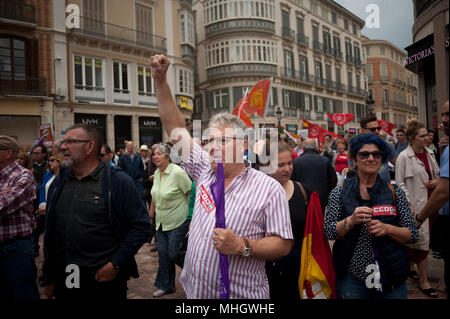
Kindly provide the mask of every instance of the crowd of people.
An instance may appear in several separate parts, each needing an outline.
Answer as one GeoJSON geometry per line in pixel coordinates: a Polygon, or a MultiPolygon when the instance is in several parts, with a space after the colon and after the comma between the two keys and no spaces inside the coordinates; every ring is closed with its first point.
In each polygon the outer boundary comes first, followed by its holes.
{"type": "Polygon", "coordinates": [[[67,299],[127,299],[127,280],[139,276],[135,256],[142,245],[155,240],[159,261],[153,296],[158,297],[175,292],[176,266],[182,267],[180,281],[187,298],[219,298],[221,294],[219,255],[228,256],[229,298],[300,299],[298,286],[303,242],[310,195],[317,191],[324,216],[323,234],[330,240],[336,280],[336,296],[341,299],[388,298],[404,299],[408,297],[406,282],[408,277],[416,279],[418,287],[426,296],[437,297],[438,293],[430,284],[427,274],[427,262],[430,249],[435,257],[444,259],[445,280],[448,297],[449,274],[448,150],[449,120],[448,100],[442,107],[442,127],[446,136],[437,144],[437,134],[414,119],[409,120],[405,130],[397,129],[395,139],[386,138],[374,115],[362,119],[360,133],[338,140],[326,135],[324,145],[318,145],[317,140],[298,136],[295,144],[288,138],[266,139],[252,148],[257,158],[251,163],[249,140],[239,132],[245,131],[246,125],[235,116],[225,113],[215,115],[209,122],[210,134],[201,140],[193,139],[185,126],[185,121],[177,107],[166,80],[169,60],[163,55],[149,59],[158,99],[158,112],[168,136],[177,128],[177,133],[171,142],[135,147],[133,141],[125,141],[123,149],[116,154],[102,140],[100,133],[90,125],[76,124],[68,128],[63,139],[50,150],[39,144],[25,153],[14,138],[0,135],[0,296],[6,299],[39,299],[38,283],[44,287],[46,298],[67,299]],[[212,189],[219,165],[223,166],[226,228],[217,228],[212,189]],[[380,275],[381,281],[373,287],[367,284],[368,269],[374,265],[380,275]],[[44,253],[43,276],[38,279],[34,257],[44,253]],[[73,265],[79,278],[68,285],[73,265]],[[181,146],[176,157],[172,148],[177,143],[181,146]],[[39,241],[43,233],[44,248],[40,250],[39,241]],[[270,157],[270,162],[258,161],[266,156],[270,157]]]}

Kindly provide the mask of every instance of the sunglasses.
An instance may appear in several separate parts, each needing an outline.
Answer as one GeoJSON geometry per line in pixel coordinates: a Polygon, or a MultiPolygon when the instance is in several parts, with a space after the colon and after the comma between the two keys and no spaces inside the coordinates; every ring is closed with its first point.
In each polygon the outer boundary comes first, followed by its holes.
{"type": "Polygon", "coordinates": [[[50,159],[49,162],[51,163],[56,162],[54,161],[61,162],[59,160],[55,159],[50,159]]]}
{"type": "Polygon", "coordinates": [[[379,131],[381,131],[382,128],[379,126],[378,127],[368,128],[367,129],[369,130],[373,133],[378,130],[379,131]]]}
{"type": "Polygon", "coordinates": [[[358,154],[359,158],[363,160],[368,159],[371,154],[374,160],[375,158],[376,160],[381,159],[383,153],[380,151],[376,151],[372,152],[362,151],[363,152],[358,152],[358,154]]]}

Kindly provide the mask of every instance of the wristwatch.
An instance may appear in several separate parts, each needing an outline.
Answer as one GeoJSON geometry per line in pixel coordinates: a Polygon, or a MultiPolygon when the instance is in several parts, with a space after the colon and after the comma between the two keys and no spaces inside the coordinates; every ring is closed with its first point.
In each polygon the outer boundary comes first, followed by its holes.
{"type": "Polygon", "coordinates": [[[424,221],[425,220],[421,220],[418,216],[420,215],[418,213],[415,217],[415,218],[419,223],[423,223],[424,221]]]}
{"type": "Polygon", "coordinates": [[[250,242],[247,238],[243,238],[244,246],[242,250],[241,255],[243,257],[248,257],[250,256],[252,252],[252,248],[250,242]]]}
{"type": "Polygon", "coordinates": [[[345,230],[349,230],[353,228],[352,227],[351,228],[347,221],[347,219],[348,217],[344,219],[344,226],[345,230]]]}

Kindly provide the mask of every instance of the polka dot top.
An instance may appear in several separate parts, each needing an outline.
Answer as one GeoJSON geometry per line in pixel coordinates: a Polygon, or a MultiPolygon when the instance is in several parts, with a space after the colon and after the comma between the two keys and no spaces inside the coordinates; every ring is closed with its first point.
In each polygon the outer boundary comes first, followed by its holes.
{"type": "MultiPolygon", "coordinates": [[[[361,233],[355,248],[354,254],[349,264],[348,269],[349,273],[363,282],[370,273],[366,272],[367,265],[374,264],[373,244],[372,241],[373,236],[369,234],[367,225],[363,223],[361,233]]],[[[329,197],[328,210],[324,225],[324,234],[331,240],[339,240],[340,238],[337,232],[336,227],[337,223],[343,219],[341,201],[341,188],[338,184],[332,191],[329,197]]],[[[399,218],[399,227],[407,227],[411,233],[411,240],[407,243],[413,243],[417,242],[419,238],[419,234],[415,224],[414,218],[410,210],[409,202],[407,200],[404,192],[397,185],[393,185],[394,187],[397,199],[397,211],[399,218]]]]}

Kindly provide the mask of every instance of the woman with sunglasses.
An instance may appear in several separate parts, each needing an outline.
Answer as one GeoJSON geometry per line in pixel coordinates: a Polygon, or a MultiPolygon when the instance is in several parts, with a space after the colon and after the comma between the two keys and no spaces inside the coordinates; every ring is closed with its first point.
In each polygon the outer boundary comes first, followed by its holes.
{"type": "Polygon", "coordinates": [[[64,158],[62,153],[54,153],[49,160],[49,171],[45,174],[41,189],[40,190],[39,208],[37,212],[39,216],[44,216],[46,213],[46,205],[48,190],[53,181],[58,174],[62,164],[63,158],[64,158]]]}
{"type": "Polygon", "coordinates": [[[152,200],[150,208],[150,218],[155,220],[156,230],[157,247],[159,258],[159,265],[155,285],[158,289],[153,293],[153,297],[158,297],[175,292],[175,282],[176,270],[175,266],[178,259],[178,254],[181,243],[185,237],[188,230],[189,222],[187,218],[189,211],[189,201],[192,183],[191,179],[183,169],[170,161],[170,147],[166,144],[158,144],[154,149],[152,159],[157,169],[154,174],[153,185],[151,192],[152,200]]]}
{"type": "Polygon", "coordinates": [[[382,162],[386,160],[388,150],[385,142],[379,137],[374,134],[360,134],[350,140],[350,155],[357,167],[357,176],[345,179],[343,185],[336,186],[329,196],[329,208],[324,225],[324,232],[328,238],[335,241],[333,248],[333,262],[336,273],[336,287],[338,299],[367,299],[371,298],[406,299],[407,295],[406,281],[408,277],[409,267],[408,255],[403,245],[407,243],[415,243],[418,239],[418,232],[404,192],[398,186],[385,182],[378,174],[382,162]]]}
{"type": "MultiPolygon", "coordinates": [[[[410,202],[414,213],[419,213],[425,205],[432,192],[437,185],[439,173],[439,168],[432,150],[426,147],[427,139],[427,130],[423,124],[414,119],[410,119],[407,123],[406,135],[409,141],[409,145],[399,156],[396,163],[395,176],[396,183],[402,188],[410,202]]],[[[410,277],[414,279],[419,279],[419,289],[427,296],[434,297],[438,296],[436,290],[432,288],[428,280],[427,273],[427,259],[430,248],[430,223],[428,217],[420,227],[420,240],[415,244],[407,248],[411,264],[410,277]],[[414,269],[414,264],[417,264],[418,274],[414,269]]]]}

